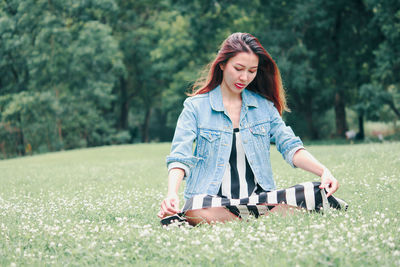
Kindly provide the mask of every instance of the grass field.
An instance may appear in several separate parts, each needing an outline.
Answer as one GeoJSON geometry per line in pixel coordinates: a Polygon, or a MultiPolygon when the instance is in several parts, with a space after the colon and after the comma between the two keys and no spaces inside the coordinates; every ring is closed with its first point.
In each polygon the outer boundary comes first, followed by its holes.
{"type": "MultiPolygon", "coordinates": [[[[311,146],[307,149],[329,168],[342,185],[335,195],[347,201],[350,205],[347,212],[334,210],[321,214],[301,213],[295,216],[283,218],[277,215],[211,226],[162,228],[156,216],[160,202],[166,193],[167,177],[165,158],[169,150],[169,144],[154,144],[104,147],[47,154],[30,157],[0,161],[0,266],[36,265],[100,265],[115,266],[126,265],[157,266],[217,265],[236,266],[241,265],[270,266],[316,266],[400,266],[400,143],[326,146],[311,146]]],[[[286,187],[301,182],[318,181],[318,177],[287,165],[276,151],[272,149],[272,164],[278,188],[286,187]]]]}

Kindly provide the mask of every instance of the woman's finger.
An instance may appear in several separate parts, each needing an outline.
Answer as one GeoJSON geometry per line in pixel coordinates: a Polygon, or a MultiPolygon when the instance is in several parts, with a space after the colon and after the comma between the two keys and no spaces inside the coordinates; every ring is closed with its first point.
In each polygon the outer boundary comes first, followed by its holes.
{"type": "Polygon", "coordinates": [[[167,200],[164,200],[161,205],[161,210],[165,213],[163,214],[169,215],[171,215],[175,212],[171,211],[171,209],[169,205],[167,200]]]}
{"type": "Polygon", "coordinates": [[[163,206],[162,214],[161,215],[163,219],[165,217],[168,216],[175,214],[174,212],[170,212],[164,207],[163,206]]]}
{"type": "Polygon", "coordinates": [[[166,200],[162,201],[161,206],[161,210],[165,213],[167,209],[166,208],[165,201],[166,200]]]}
{"type": "Polygon", "coordinates": [[[164,212],[161,210],[160,210],[157,215],[158,217],[162,219],[164,216],[164,212]]]}
{"type": "Polygon", "coordinates": [[[172,199],[167,199],[164,201],[165,205],[165,210],[163,211],[167,211],[169,213],[173,214],[177,212],[176,210],[173,206],[172,199]]]}
{"type": "Polygon", "coordinates": [[[328,197],[337,191],[337,190],[339,186],[339,184],[337,180],[334,180],[332,183],[332,185],[329,192],[328,191],[327,197],[328,197]]]}
{"type": "Polygon", "coordinates": [[[323,188],[327,189],[330,188],[331,184],[330,182],[321,182],[321,184],[319,188],[321,189],[325,189],[323,188]]]}
{"type": "Polygon", "coordinates": [[[327,179],[326,177],[322,177],[320,186],[318,187],[321,189],[325,188],[329,188],[332,182],[327,179]]]}
{"type": "Polygon", "coordinates": [[[174,198],[173,200],[172,198],[172,205],[175,211],[175,212],[179,212],[179,199],[174,198]]]}
{"type": "Polygon", "coordinates": [[[158,217],[162,218],[175,214],[179,212],[179,199],[176,197],[168,197],[162,201],[161,204],[160,210],[157,215],[158,217]]]}

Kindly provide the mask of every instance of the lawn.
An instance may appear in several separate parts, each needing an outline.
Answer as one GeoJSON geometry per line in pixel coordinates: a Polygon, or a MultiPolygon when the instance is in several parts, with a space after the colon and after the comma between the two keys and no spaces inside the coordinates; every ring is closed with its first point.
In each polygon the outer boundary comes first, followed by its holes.
{"type": "MultiPolygon", "coordinates": [[[[333,210],[324,213],[303,213],[285,218],[275,215],[247,221],[237,221],[211,226],[162,228],[156,216],[160,202],[166,193],[167,175],[165,160],[170,144],[155,144],[118,146],[68,151],[0,161],[0,266],[36,265],[112,265],[171,266],[203,265],[306,266],[400,266],[400,143],[368,144],[325,146],[308,146],[308,150],[327,166],[341,183],[341,187],[335,195],[347,201],[350,206],[346,212],[333,210]]],[[[306,181],[318,181],[318,177],[298,169],[291,168],[273,148],[271,154],[274,173],[278,189],[306,181]]]]}

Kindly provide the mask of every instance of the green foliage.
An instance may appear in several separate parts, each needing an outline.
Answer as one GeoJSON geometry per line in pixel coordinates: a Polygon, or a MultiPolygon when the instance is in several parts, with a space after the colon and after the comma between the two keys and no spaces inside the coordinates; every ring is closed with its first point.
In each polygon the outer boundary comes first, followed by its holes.
{"type": "Polygon", "coordinates": [[[118,9],[114,2],[107,0],[67,4],[63,1],[45,1],[3,2],[1,11],[3,15],[0,24],[0,32],[5,45],[1,50],[0,70],[3,75],[0,79],[2,96],[13,95],[3,109],[1,133],[7,133],[8,139],[6,151],[11,154],[15,153],[24,154],[24,151],[49,151],[67,148],[100,145],[110,143],[110,134],[114,132],[111,112],[113,111],[112,105],[115,98],[112,92],[119,76],[124,75],[125,69],[117,40],[112,35],[111,25],[103,24],[113,21],[106,16],[114,17],[118,9]],[[29,143],[32,149],[24,148],[29,143]]]}
{"type": "Polygon", "coordinates": [[[180,113],[185,95],[204,67],[215,55],[221,42],[232,32],[250,32],[258,38],[279,65],[291,112],[284,116],[301,137],[311,139],[330,138],[335,131],[340,137],[346,129],[346,110],[353,108],[362,124],[362,119],[391,121],[400,117],[400,85],[400,5],[396,0],[336,1],[241,1],[123,0],[69,1],[53,0],[9,0],[0,2],[0,97],[2,150],[5,157],[39,152],[109,144],[171,140],[177,117],[180,113]],[[22,106],[36,109],[32,115],[22,112],[22,106]],[[32,149],[25,148],[28,143],[32,149]]]}
{"type": "Polygon", "coordinates": [[[376,106],[386,105],[399,120],[400,116],[400,75],[399,77],[400,69],[400,3],[397,1],[387,1],[383,2],[370,0],[372,1],[367,1],[371,10],[374,14],[374,22],[379,29],[382,36],[382,40],[377,48],[374,52],[376,65],[372,73],[372,79],[368,87],[364,88],[365,91],[369,91],[369,95],[373,96],[370,102],[371,102],[376,106]]]}
{"type": "Polygon", "coordinates": [[[1,100],[3,108],[1,111],[2,126],[0,129],[0,135],[3,142],[4,150],[12,149],[13,144],[18,143],[17,149],[20,154],[29,153],[33,151],[39,151],[43,152],[55,150],[60,146],[56,131],[56,116],[59,105],[54,95],[49,92],[22,92],[17,94],[2,96],[1,100]]]}

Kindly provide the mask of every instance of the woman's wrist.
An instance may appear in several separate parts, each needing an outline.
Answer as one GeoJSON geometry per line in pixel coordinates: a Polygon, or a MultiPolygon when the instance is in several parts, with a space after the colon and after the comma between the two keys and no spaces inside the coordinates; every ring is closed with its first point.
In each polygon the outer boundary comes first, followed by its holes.
{"type": "Polygon", "coordinates": [[[316,170],[318,176],[322,177],[324,174],[324,172],[329,171],[325,166],[321,164],[322,165],[317,167],[319,168],[316,170]]]}
{"type": "Polygon", "coordinates": [[[176,192],[168,192],[167,195],[167,197],[174,197],[178,195],[178,193],[176,192]]]}

